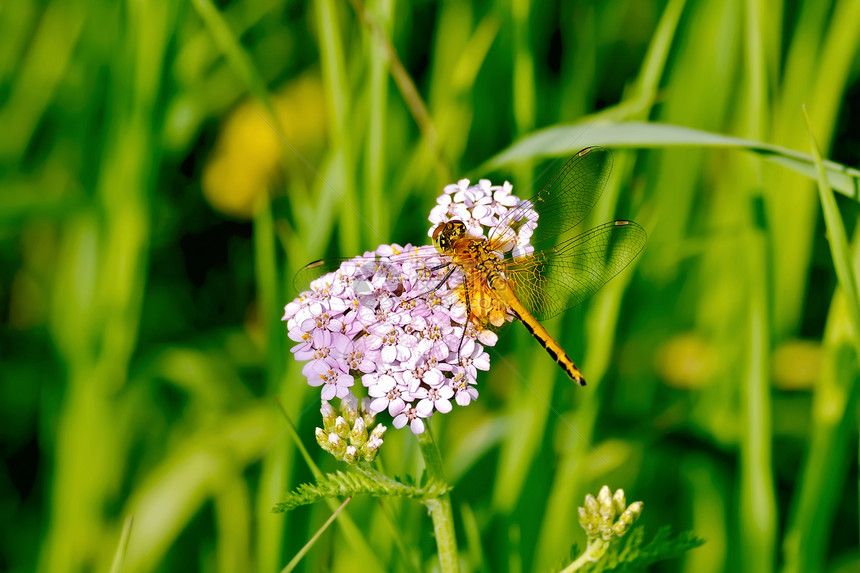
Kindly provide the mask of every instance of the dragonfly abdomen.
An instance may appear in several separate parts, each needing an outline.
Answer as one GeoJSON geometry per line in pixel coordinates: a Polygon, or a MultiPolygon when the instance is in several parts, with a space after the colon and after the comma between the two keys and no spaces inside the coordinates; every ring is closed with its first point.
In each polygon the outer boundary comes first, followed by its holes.
{"type": "Polygon", "coordinates": [[[572,360],[566,353],[560,345],[528,311],[507,286],[503,289],[496,290],[502,296],[509,307],[530,333],[556,362],[560,365],[565,372],[573,381],[582,386],[587,385],[581,372],[572,360]]]}

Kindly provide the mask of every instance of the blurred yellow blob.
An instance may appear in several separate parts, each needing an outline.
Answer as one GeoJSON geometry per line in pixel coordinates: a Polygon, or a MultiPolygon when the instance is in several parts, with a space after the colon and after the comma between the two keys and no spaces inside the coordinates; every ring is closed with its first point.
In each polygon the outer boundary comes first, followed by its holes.
{"type": "Polygon", "coordinates": [[[821,366],[821,349],[820,342],[805,340],[789,340],[779,345],[774,351],[772,358],[772,367],[773,385],[778,388],[786,390],[801,390],[811,388],[819,377],[821,366]]]}
{"type": "MultiPolygon", "coordinates": [[[[213,208],[225,214],[239,218],[251,218],[256,200],[260,194],[265,193],[279,174],[286,145],[275,129],[283,129],[283,139],[305,156],[317,154],[323,146],[326,130],[323,87],[316,72],[308,72],[291,80],[271,96],[280,124],[276,124],[262,105],[252,100],[246,100],[239,104],[224,121],[214,148],[203,170],[202,185],[204,195],[213,208]]],[[[286,153],[293,153],[287,147],[286,153]]]]}
{"type": "Polygon", "coordinates": [[[703,337],[695,333],[685,333],[673,337],[664,342],[658,350],[656,356],[656,369],[659,375],[667,385],[679,388],[698,388],[708,385],[713,378],[716,362],[713,348],[703,337]]]}

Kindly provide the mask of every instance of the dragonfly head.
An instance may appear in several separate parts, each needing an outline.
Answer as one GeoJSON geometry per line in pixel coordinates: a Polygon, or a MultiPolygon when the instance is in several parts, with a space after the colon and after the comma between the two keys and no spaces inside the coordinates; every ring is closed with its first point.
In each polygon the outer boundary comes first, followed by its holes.
{"type": "Polygon", "coordinates": [[[467,232],[466,226],[462,221],[456,220],[440,223],[434,230],[432,236],[432,240],[435,247],[442,253],[446,253],[450,251],[458,240],[466,236],[467,232]]]}

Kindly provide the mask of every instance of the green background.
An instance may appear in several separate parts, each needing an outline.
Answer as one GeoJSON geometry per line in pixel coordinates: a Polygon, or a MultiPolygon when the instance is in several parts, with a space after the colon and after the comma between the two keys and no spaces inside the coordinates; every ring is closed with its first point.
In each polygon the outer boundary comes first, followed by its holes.
{"type": "MultiPolygon", "coordinates": [[[[707,543],[655,571],[854,571],[858,566],[857,337],[851,323],[857,287],[839,288],[812,168],[801,174],[733,142],[712,142],[702,132],[721,133],[811,153],[803,103],[824,156],[854,166],[860,151],[860,4],[855,0],[705,0],[566,2],[368,2],[365,24],[349,1],[59,1],[6,2],[0,9],[0,423],[4,464],[0,470],[0,569],[11,571],[107,571],[118,553],[125,571],[279,571],[331,514],[325,503],[277,515],[268,512],[285,491],[311,478],[274,400],[277,395],[324,471],[341,467],[313,441],[319,402],[290,356],[282,314],[297,268],[322,256],[352,256],[383,243],[426,243],[427,216],[443,186],[464,176],[512,180],[515,192],[529,197],[572,151],[597,143],[615,148],[615,171],[591,222],[630,217],[647,229],[645,253],[590,301],[545,324],[584,371],[590,385],[576,389],[520,326],[508,328],[479,383],[480,400],[432,421],[450,481],[463,570],[546,571],[568,563],[572,543],[585,544],[575,507],[605,484],[646,505],[641,522],[652,535],[662,525],[695,530],[707,543]],[[694,127],[698,132],[659,131],[646,121],[694,127]],[[134,519],[124,557],[119,535],[128,516],[134,519]],[[537,129],[578,123],[526,140],[537,129]],[[505,149],[507,161],[486,162],[505,149]],[[392,45],[403,65],[390,63],[392,45]]],[[[436,564],[431,523],[416,501],[363,499],[347,506],[353,529],[340,522],[324,533],[299,566],[307,571],[425,570],[436,564]]],[[[419,475],[422,465],[412,434],[389,429],[380,457],[389,475],[419,475]]],[[[850,240],[858,213],[849,183],[836,200],[850,240]]],[[[860,268],[858,238],[836,255],[860,268]]]]}

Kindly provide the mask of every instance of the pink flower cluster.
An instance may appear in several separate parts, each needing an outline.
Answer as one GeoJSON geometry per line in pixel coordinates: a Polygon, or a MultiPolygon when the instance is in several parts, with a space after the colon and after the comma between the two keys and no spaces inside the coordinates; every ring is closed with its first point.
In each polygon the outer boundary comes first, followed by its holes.
{"type": "MultiPolygon", "coordinates": [[[[435,412],[448,413],[453,409],[452,400],[462,407],[478,398],[477,370],[489,370],[490,362],[485,347],[496,344],[497,334],[469,322],[457,286],[463,280],[457,271],[443,284],[439,284],[450,268],[433,246],[383,245],[374,251],[345,262],[335,271],[313,281],[308,290],[286,306],[283,320],[287,321],[288,335],[297,344],[291,349],[296,360],[307,361],[302,371],[311,386],[320,387],[322,400],[350,397],[357,375],[371,398],[370,408],[375,414],[388,409],[396,429],[408,425],[416,435],[425,431],[424,421],[435,412]]],[[[487,180],[469,188],[467,179],[446,188],[429,218],[434,225],[452,219],[464,220],[475,237],[484,235],[484,226],[498,225],[503,214],[521,202],[510,194],[510,185],[492,188],[487,180]]],[[[504,250],[526,249],[534,226],[531,220],[514,230],[507,228],[504,250]]]]}
{"type": "Polygon", "coordinates": [[[518,197],[512,194],[512,186],[508,181],[499,186],[493,186],[489,180],[481,179],[477,185],[469,186],[469,179],[462,179],[456,184],[447,185],[444,189],[444,193],[437,198],[437,204],[431,211],[429,219],[432,224],[427,235],[432,237],[433,230],[437,224],[451,220],[460,220],[466,224],[469,234],[475,237],[489,238],[500,245],[503,253],[509,253],[514,257],[524,256],[533,253],[534,248],[529,242],[537,225],[538,215],[532,207],[520,211],[514,220],[505,220],[504,216],[512,209],[524,204],[518,197]]]}

